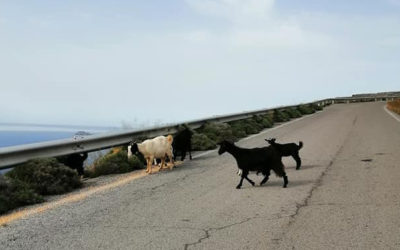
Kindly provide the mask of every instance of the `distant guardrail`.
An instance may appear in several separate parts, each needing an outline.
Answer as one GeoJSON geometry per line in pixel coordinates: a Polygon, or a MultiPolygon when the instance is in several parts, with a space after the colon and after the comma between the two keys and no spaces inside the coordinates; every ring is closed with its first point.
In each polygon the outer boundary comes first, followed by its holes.
{"type": "Polygon", "coordinates": [[[327,99],[295,105],[278,107],[245,112],[213,117],[159,127],[140,130],[135,130],[115,132],[86,136],[76,136],[73,138],[36,143],[0,148],[0,169],[7,169],[17,164],[25,162],[31,159],[46,157],[53,157],[83,152],[90,152],[128,144],[128,143],[136,138],[147,137],[151,138],[159,135],[163,135],[171,133],[175,133],[180,125],[185,124],[192,129],[196,129],[208,122],[227,122],[245,119],[256,115],[267,114],[276,110],[282,110],[299,106],[300,105],[307,105],[311,104],[322,105],[340,103],[365,102],[378,101],[386,101],[399,98],[395,96],[371,97],[366,96],[364,97],[346,97],[327,99]]]}

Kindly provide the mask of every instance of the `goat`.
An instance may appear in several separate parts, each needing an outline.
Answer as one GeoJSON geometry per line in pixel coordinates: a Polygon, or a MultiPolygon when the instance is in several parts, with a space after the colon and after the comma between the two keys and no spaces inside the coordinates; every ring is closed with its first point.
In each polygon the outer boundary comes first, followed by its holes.
{"type": "Polygon", "coordinates": [[[165,158],[168,157],[172,164],[170,167],[171,170],[174,166],[174,163],[172,155],[172,147],[173,137],[170,135],[166,136],[160,136],[150,139],[146,140],[141,143],[132,143],[128,151],[128,156],[135,153],[139,152],[143,155],[146,160],[147,164],[146,172],[150,174],[152,173],[152,164],[155,159],[161,159],[161,164],[159,170],[163,168],[165,164],[165,158]]]}
{"type": "Polygon", "coordinates": [[[293,158],[296,162],[296,170],[299,170],[301,166],[301,159],[299,155],[299,151],[303,146],[303,142],[301,141],[299,141],[299,145],[298,145],[294,143],[280,144],[275,142],[276,140],[276,138],[273,138],[269,139],[265,139],[270,145],[274,147],[280,152],[282,156],[292,156],[293,158]]]}
{"type": "Polygon", "coordinates": [[[249,171],[255,171],[260,172],[264,175],[264,179],[261,181],[260,186],[267,182],[269,178],[270,172],[272,169],[278,177],[282,177],[284,181],[283,187],[286,188],[288,183],[288,179],[284,169],[284,166],[281,160],[281,156],[279,152],[273,147],[253,148],[242,148],[238,147],[232,143],[225,140],[218,144],[220,148],[218,152],[220,155],[226,152],[230,153],[236,160],[238,167],[242,172],[240,181],[236,188],[240,189],[242,185],[243,179],[245,179],[254,186],[256,184],[248,178],[249,171]]]}
{"type": "Polygon", "coordinates": [[[190,160],[192,160],[191,149],[191,140],[193,133],[189,128],[185,128],[177,133],[174,137],[173,144],[172,142],[173,149],[174,161],[176,160],[177,154],[179,150],[181,157],[181,161],[185,160],[187,150],[189,152],[189,156],[190,160]]]}
{"type": "MultiPolygon", "coordinates": [[[[131,149],[132,145],[128,145],[127,150],[128,153],[127,154],[128,159],[131,158],[133,154],[132,155],[131,149]]],[[[160,166],[161,162],[161,159],[154,158],[153,163],[154,165],[159,166],[160,166]]],[[[142,157],[141,157],[138,159],[142,162],[146,161],[145,160],[142,154],[142,157]]],[[[167,158],[167,155],[166,156],[167,158]]]]}
{"type": "Polygon", "coordinates": [[[57,157],[57,160],[61,163],[73,169],[76,169],[79,175],[82,176],[83,176],[84,172],[83,167],[83,162],[87,159],[88,155],[87,152],[83,152],[85,153],[76,153],[65,156],[63,156],[57,157]]]}

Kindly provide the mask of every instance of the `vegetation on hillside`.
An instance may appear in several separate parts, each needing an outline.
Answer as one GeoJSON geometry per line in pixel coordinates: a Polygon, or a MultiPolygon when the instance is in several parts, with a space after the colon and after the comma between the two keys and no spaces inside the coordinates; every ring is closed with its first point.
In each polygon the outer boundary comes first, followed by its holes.
{"type": "Polygon", "coordinates": [[[19,165],[5,175],[12,179],[18,180],[25,183],[37,193],[41,195],[62,194],[70,191],[81,186],[82,183],[76,171],[60,163],[54,158],[44,158],[40,159],[35,159],[19,165]]]}
{"type": "Polygon", "coordinates": [[[85,170],[85,176],[92,178],[104,175],[122,173],[130,172],[131,171],[144,168],[144,163],[140,160],[138,156],[134,155],[128,159],[127,155],[127,151],[126,147],[118,147],[111,150],[105,155],[99,158],[90,166],[85,170]]]}
{"type": "Polygon", "coordinates": [[[388,101],[387,104],[387,108],[392,111],[398,114],[400,114],[400,99],[397,99],[393,101],[388,101]]]}
{"type": "Polygon", "coordinates": [[[40,159],[31,160],[17,166],[4,175],[0,175],[0,214],[20,206],[38,203],[45,200],[43,195],[62,194],[73,190],[82,186],[82,183],[76,171],[60,163],[54,158],[42,158],[40,159]]]}
{"type": "Polygon", "coordinates": [[[0,175],[0,215],[10,210],[21,206],[34,204],[36,203],[43,202],[44,198],[33,190],[29,185],[19,180],[14,179],[6,177],[7,176],[0,175]]]}

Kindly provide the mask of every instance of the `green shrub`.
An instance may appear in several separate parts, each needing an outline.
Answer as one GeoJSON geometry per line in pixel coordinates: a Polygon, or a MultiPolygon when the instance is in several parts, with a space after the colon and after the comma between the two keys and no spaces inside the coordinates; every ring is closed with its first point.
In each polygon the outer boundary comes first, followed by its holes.
{"type": "Polygon", "coordinates": [[[259,116],[261,120],[259,122],[263,127],[264,128],[271,128],[273,125],[273,120],[270,115],[261,115],[259,116]]]}
{"type": "Polygon", "coordinates": [[[258,121],[257,117],[254,116],[251,118],[243,120],[246,122],[246,133],[249,134],[254,134],[258,133],[264,129],[263,124],[262,126],[261,121],[258,121]]]}
{"type": "Polygon", "coordinates": [[[45,201],[44,200],[43,197],[38,194],[27,184],[19,180],[15,179],[8,178],[0,174],[0,214],[4,213],[10,210],[21,206],[33,204],[45,201]]]}
{"type": "Polygon", "coordinates": [[[19,165],[5,175],[13,179],[19,180],[27,184],[38,193],[42,195],[55,194],[59,194],[71,191],[72,190],[81,186],[82,184],[76,171],[60,163],[54,158],[44,158],[40,159],[35,159],[19,165]]]}
{"type": "Polygon", "coordinates": [[[210,139],[207,135],[199,133],[194,133],[192,137],[192,142],[191,140],[192,146],[192,150],[197,151],[202,151],[207,150],[214,149],[217,147],[217,143],[213,140],[210,139]]]}
{"type": "Polygon", "coordinates": [[[205,135],[210,139],[215,142],[220,142],[224,140],[228,140],[232,141],[236,140],[235,136],[233,134],[232,129],[230,125],[226,123],[219,123],[213,122],[211,123],[207,123],[201,127],[198,131],[200,133],[205,135]]]}
{"type": "Polygon", "coordinates": [[[290,118],[288,114],[287,113],[277,109],[275,109],[273,115],[273,120],[276,122],[285,122],[290,120],[290,118]]]}
{"type": "Polygon", "coordinates": [[[257,133],[257,130],[247,123],[247,119],[243,120],[240,120],[232,122],[231,121],[231,126],[233,133],[236,136],[234,137],[241,138],[248,136],[246,135],[257,133]]]}
{"type": "Polygon", "coordinates": [[[309,105],[301,105],[296,108],[298,109],[300,113],[305,114],[310,114],[315,113],[315,110],[309,105]]]}
{"type": "Polygon", "coordinates": [[[262,115],[255,115],[251,118],[258,124],[254,126],[256,126],[257,130],[263,130],[264,128],[268,128],[272,126],[271,121],[269,117],[270,116],[262,115]]]}
{"type": "Polygon", "coordinates": [[[319,111],[323,109],[322,105],[320,106],[314,103],[309,104],[310,107],[316,111],[318,110],[319,111]]]}
{"type": "Polygon", "coordinates": [[[247,135],[259,133],[261,131],[265,128],[272,127],[273,124],[270,119],[269,116],[265,116],[257,115],[259,116],[254,116],[251,118],[235,121],[230,122],[233,134],[236,138],[242,138],[247,136],[247,135]]]}
{"type": "Polygon", "coordinates": [[[294,108],[288,108],[290,109],[286,109],[285,111],[291,119],[292,118],[297,118],[302,116],[301,112],[298,109],[294,108]]]}
{"type": "Polygon", "coordinates": [[[232,131],[233,135],[237,138],[243,138],[247,136],[248,135],[246,131],[247,131],[246,128],[245,122],[244,122],[241,120],[238,121],[230,122],[230,124],[232,131]]]}
{"type": "Polygon", "coordinates": [[[143,162],[135,155],[128,159],[127,155],[127,151],[120,149],[115,150],[111,150],[110,152],[96,160],[87,170],[87,175],[92,178],[104,175],[122,173],[130,172],[136,169],[140,169],[144,168],[143,162]]]}

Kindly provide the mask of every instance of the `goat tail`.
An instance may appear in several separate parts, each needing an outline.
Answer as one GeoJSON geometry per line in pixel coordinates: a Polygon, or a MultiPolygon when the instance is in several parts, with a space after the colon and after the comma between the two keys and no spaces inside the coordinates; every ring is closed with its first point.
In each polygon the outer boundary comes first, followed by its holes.
{"type": "Polygon", "coordinates": [[[172,135],[168,135],[167,138],[168,143],[171,145],[173,141],[173,136],[172,135]]]}
{"type": "Polygon", "coordinates": [[[303,142],[301,141],[299,141],[298,149],[300,150],[303,146],[303,142]]]}

